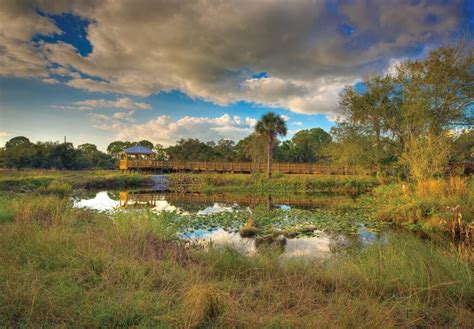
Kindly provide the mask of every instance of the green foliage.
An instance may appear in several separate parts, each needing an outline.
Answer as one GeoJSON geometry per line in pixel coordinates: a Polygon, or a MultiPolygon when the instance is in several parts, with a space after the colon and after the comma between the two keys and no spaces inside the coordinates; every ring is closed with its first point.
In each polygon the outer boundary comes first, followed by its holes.
{"type": "Polygon", "coordinates": [[[153,143],[147,140],[142,140],[138,142],[137,141],[136,145],[145,147],[151,150],[155,147],[154,146],[153,143]]]}
{"type": "Polygon", "coordinates": [[[443,170],[449,160],[461,152],[450,150],[449,145],[454,139],[450,131],[453,127],[472,126],[472,86],[474,57],[471,42],[448,45],[431,51],[426,58],[406,61],[400,64],[395,75],[377,76],[370,77],[364,80],[364,91],[357,90],[353,87],[346,87],[340,97],[340,104],[343,111],[340,121],[333,131],[336,141],[330,152],[337,161],[349,163],[357,163],[378,171],[396,174],[402,168],[407,168],[405,174],[418,179],[438,176],[443,170]]]}
{"type": "Polygon", "coordinates": [[[202,142],[197,139],[188,138],[190,139],[182,139],[177,142],[176,145],[168,147],[166,150],[167,154],[169,154],[171,160],[175,160],[184,161],[188,160],[201,161],[210,161],[216,159],[217,155],[212,144],[202,142]]]}
{"type": "Polygon", "coordinates": [[[96,146],[92,144],[80,144],[76,150],[71,143],[65,143],[39,142],[34,144],[24,137],[14,137],[6,143],[5,148],[0,151],[0,157],[3,161],[5,167],[10,168],[22,169],[25,168],[58,169],[75,170],[89,168],[112,168],[113,164],[112,159],[101,151],[97,150],[96,146]]]}
{"type": "Polygon", "coordinates": [[[275,150],[275,160],[282,162],[296,162],[309,163],[322,161],[325,157],[325,150],[330,144],[332,140],[331,135],[320,128],[313,128],[308,130],[300,130],[293,136],[291,140],[281,143],[275,150]]]}
{"type": "Polygon", "coordinates": [[[127,141],[128,142],[118,141],[114,141],[109,144],[107,148],[107,153],[114,156],[115,158],[122,150],[132,146],[134,145],[132,143],[127,141]]]}

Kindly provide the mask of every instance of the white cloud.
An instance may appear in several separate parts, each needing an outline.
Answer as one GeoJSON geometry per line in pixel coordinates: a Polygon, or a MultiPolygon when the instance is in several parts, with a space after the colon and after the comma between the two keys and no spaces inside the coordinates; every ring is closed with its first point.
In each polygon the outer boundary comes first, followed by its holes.
{"type": "Polygon", "coordinates": [[[60,83],[60,81],[56,79],[52,78],[45,78],[41,80],[44,82],[50,84],[56,84],[60,83]]]}
{"type": "Polygon", "coordinates": [[[53,108],[66,109],[84,110],[89,111],[99,109],[123,109],[132,111],[133,110],[146,110],[151,109],[151,105],[141,102],[136,102],[126,97],[120,97],[115,100],[97,99],[86,100],[75,102],[69,105],[52,105],[53,108]]]}
{"type": "Polygon", "coordinates": [[[145,123],[129,124],[127,125],[116,122],[109,124],[97,125],[96,128],[117,132],[116,138],[120,140],[138,140],[145,139],[164,145],[170,145],[182,138],[197,138],[203,141],[226,139],[238,140],[250,134],[253,130],[256,119],[248,117],[243,120],[238,116],[232,116],[225,114],[220,117],[215,118],[187,116],[174,121],[170,117],[165,115],[159,116],[145,123]]]}
{"type": "Polygon", "coordinates": [[[290,123],[295,126],[303,126],[303,123],[299,121],[295,121],[295,122],[290,123]]]}
{"type": "Polygon", "coordinates": [[[6,131],[0,131],[0,138],[4,138],[10,136],[10,133],[6,131]]]}
{"type": "Polygon", "coordinates": [[[131,122],[135,121],[133,117],[134,111],[131,111],[127,112],[117,112],[112,115],[112,118],[116,120],[130,121],[131,122]]]}
{"type": "MultiPolygon", "coordinates": [[[[242,100],[268,106],[283,107],[298,113],[323,113],[331,115],[337,106],[338,91],[345,85],[357,81],[367,70],[383,72],[387,65],[373,65],[389,58],[402,58],[410,47],[435,42],[448,36],[457,29],[462,20],[462,6],[459,0],[446,2],[389,0],[383,1],[358,0],[338,3],[330,11],[323,0],[304,0],[295,2],[277,1],[152,1],[145,0],[127,1],[24,1],[4,0],[0,6],[0,75],[43,78],[48,83],[54,82],[51,75],[61,75],[70,87],[97,92],[111,92],[123,95],[147,96],[162,91],[179,90],[192,97],[205,99],[220,104],[227,104],[242,100]],[[86,30],[94,51],[85,57],[79,55],[73,46],[63,43],[32,42],[32,37],[38,34],[49,35],[60,32],[51,19],[37,14],[37,8],[43,12],[58,14],[70,12],[93,21],[86,30]],[[353,25],[355,33],[349,37],[340,32],[341,23],[353,25]],[[437,16],[436,25],[426,21],[427,14],[437,16]],[[266,72],[268,77],[260,79],[252,78],[258,72],[266,72]]],[[[95,107],[129,109],[103,101],[100,105],[88,104],[72,106],[90,110],[95,107]]]]}

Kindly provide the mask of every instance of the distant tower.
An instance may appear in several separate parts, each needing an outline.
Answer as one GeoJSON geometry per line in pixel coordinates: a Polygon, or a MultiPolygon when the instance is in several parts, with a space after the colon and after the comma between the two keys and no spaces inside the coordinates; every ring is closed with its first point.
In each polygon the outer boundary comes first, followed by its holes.
{"type": "Polygon", "coordinates": [[[64,143],[66,143],[66,136],[64,136],[64,143]]]}

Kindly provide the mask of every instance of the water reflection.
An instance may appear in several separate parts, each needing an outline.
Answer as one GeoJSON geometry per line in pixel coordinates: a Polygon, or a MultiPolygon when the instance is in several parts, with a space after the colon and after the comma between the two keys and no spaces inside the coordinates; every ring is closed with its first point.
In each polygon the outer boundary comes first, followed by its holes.
{"type": "Polygon", "coordinates": [[[235,210],[233,209],[238,207],[238,205],[234,205],[231,207],[227,207],[218,203],[214,203],[214,205],[210,207],[205,207],[207,208],[198,211],[197,214],[200,215],[206,215],[223,212],[230,212],[234,211],[235,210]]]}
{"type": "Polygon", "coordinates": [[[227,211],[229,212],[239,208],[252,207],[262,205],[268,208],[279,208],[283,210],[288,210],[292,208],[301,209],[311,209],[329,207],[335,204],[348,203],[355,202],[350,197],[338,195],[329,195],[325,194],[317,195],[289,195],[280,196],[222,193],[211,194],[197,193],[185,193],[146,191],[100,191],[93,197],[88,196],[76,199],[74,203],[74,207],[84,207],[101,211],[111,210],[119,206],[123,208],[150,208],[158,212],[163,211],[171,211],[197,213],[204,215],[219,212],[227,211]]]}
{"type": "Polygon", "coordinates": [[[114,209],[120,206],[120,202],[111,198],[105,190],[101,192],[97,193],[95,197],[90,199],[79,199],[73,200],[73,207],[78,208],[86,208],[95,210],[100,211],[109,211],[114,209]]]}
{"type": "Polygon", "coordinates": [[[315,236],[290,239],[285,238],[281,236],[265,240],[266,238],[242,238],[239,233],[233,232],[228,232],[220,228],[211,230],[199,230],[191,232],[183,233],[181,237],[201,246],[206,250],[211,246],[219,248],[226,247],[230,247],[243,254],[250,255],[254,255],[259,252],[259,248],[267,246],[281,247],[281,258],[298,257],[302,257],[310,259],[327,259],[332,253],[341,243],[341,236],[333,237],[323,232],[316,232],[315,236]]]}

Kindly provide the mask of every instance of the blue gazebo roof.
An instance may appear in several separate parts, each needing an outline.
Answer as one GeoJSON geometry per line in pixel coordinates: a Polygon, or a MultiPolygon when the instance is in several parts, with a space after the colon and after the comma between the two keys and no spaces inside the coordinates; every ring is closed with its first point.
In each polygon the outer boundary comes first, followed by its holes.
{"type": "Polygon", "coordinates": [[[123,150],[122,152],[129,154],[154,154],[154,152],[148,148],[141,146],[133,146],[123,150]]]}

